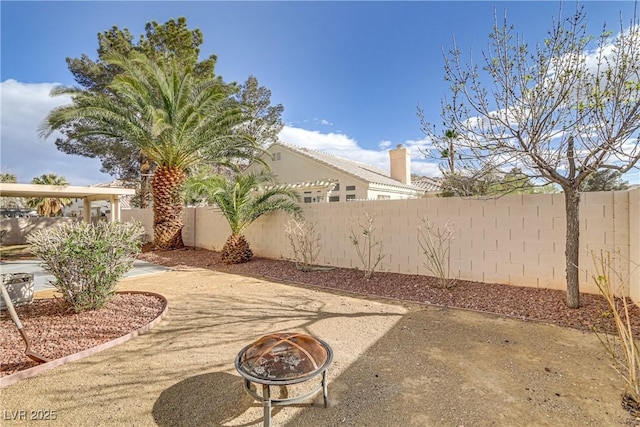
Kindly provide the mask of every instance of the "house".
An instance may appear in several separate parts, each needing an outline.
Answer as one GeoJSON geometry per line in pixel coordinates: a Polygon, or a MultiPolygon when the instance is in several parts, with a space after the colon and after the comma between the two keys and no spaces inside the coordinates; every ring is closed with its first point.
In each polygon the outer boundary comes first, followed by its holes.
{"type": "MultiPolygon", "coordinates": [[[[278,142],[268,147],[262,159],[276,176],[279,182],[290,185],[298,190],[304,203],[323,202],[337,202],[353,200],[383,200],[420,198],[425,194],[425,190],[411,183],[410,162],[410,152],[401,145],[390,151],[390,172],[373,166],[314,150],[278,142]]],[[[249,166],[248,172],[264,168],[258,162],[249,166]]]]}

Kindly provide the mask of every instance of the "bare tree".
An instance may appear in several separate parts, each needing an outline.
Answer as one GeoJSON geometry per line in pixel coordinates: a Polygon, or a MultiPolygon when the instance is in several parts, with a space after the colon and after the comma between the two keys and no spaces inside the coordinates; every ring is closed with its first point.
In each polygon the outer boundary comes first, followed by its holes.
{"type": "MultiPolygon", "coordinates": [[[[450,83],[451,93],[442,102],[442,128],[455,131],[457,170],[473,171],[504,170],[517,166],[532,179],[556,184],[564,191],[566,206],[566,258],[567,306],[577,308],[580,304],[578,270],[579,248],[579,216],[580,186],[589,175],[598,170],[605,169],[627,172],[634,167],[640,158],[638,131],[640,127],[640,29],[635,11],[629,27],[625,28],[621,19],[620,32],[616,35],[604,28],[599,37],[590,37],[586,31],[584,8],[577,6],[575,13],[563,19],[561,7],[558,18],[554,19],[547,38],[534,46],[529,46],[507,21],[506,16],[502,23],[496,18],[488,49],[483,53],[482,68],[471,61],[464,64],[461,51],[455,46],[445,57],[445,79],[450,83]]],[[[449,148],[438,129],[426,120],[419,109],[423,131],[434,143],[436,152],[449,148]]]]}

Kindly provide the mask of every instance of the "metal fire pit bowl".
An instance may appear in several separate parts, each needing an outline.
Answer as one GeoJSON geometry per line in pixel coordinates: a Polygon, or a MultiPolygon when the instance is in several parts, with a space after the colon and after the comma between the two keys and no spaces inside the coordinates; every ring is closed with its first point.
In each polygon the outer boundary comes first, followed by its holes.
{"type": "Polygon", "coordinates": [[[253,343],[246,346],[238,354],[235,360],[236,369],[244,379],[244,391],[257,401],[262,401],[264,408],[264,427],[271,427],[271,407],[297,403],[307,400],[322,390],[324,399],[324,407],[327,407],[328,400],[327,379],[327,370],[333,359],[333,353],[331,347],[322,340],[302,333],[273,333],[262,337],[253,343]],[[321,383],[309,392],[302,395],[292,397],[275,399],[271,398],[270,386],[285,386],[304,382],[321,375],[321,383]],[[251,383],[262,384],[262,395],[251,389],[251,383]]]}

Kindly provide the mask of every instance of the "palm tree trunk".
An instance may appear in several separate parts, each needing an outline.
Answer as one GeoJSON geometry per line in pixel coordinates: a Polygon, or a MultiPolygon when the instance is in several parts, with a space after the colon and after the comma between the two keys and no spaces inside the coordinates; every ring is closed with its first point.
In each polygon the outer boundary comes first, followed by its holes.
{"type": "Polygon", "coordinates": [[[180,168],[162,167],[158,167],[155,172],[152,182],[152,186],[154,203],[153,209],[154,215],[154,234],[155,246],[159,249],[166,250],[182,248],[184,245],[182,238],[184,207],[183,199],[180,193],[180,189],[186,178],[184,171],[180,168]]]}

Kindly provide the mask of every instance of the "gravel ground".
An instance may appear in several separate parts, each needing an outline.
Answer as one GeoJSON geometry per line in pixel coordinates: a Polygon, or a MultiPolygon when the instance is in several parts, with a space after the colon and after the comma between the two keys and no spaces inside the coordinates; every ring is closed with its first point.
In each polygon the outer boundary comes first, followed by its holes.
{"type": "MultiPolygon", "coordinates": [[[[602,296],[590,294],[581,294],[581,308],[572,310],[565,305],[565,291],[530,288],[459,280],[452,289],[439,289],[434,277],[381,272],[375,272],[369,280],[364,280],[362,271],[340,268],[320,271],[304,272],[298,270],[293,262],[254,257],[250,262],[236,265],[226,265],[222,263],[218,252],[201,249],[186,248],[178,251],[156,251],[140,254],[139,259],[174,268],[203,268],[232,273],[266,278],[277,281],[295,283],[350,292],[360,295],[382,297],[446,307],[467,309],[517,318],[529,321],[539,321],[582,330],[600,330],[613,331],[610,317],[602,314],[608,312],[608,308],[602,296]]],[[[640,338],[640,309],[633,305],[630,315],[634,332],[640,338]]]]}
{"type": "MultiPolygon", "coordinates": [[[[33,303],[16,307],[18,316],[30,341],[32,350],[51,360],[56,359],[88,349],[127,334],[148,324],[160,314],[165,306],[165,302],[154,296],[138,294],[117,294],[102,310],[75,313],[63,304],[61,300],[53,298],[35,299],[33,303]]],[[[0,338],[0,378],[40,364],[28,358],[24,353],[25,345],[7,310],[5,310],[0,313],[0,328],[3,332],[0,338]]]]}

